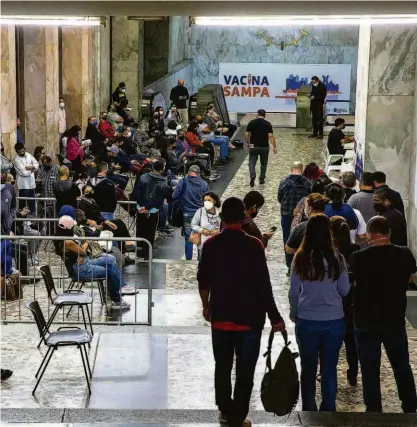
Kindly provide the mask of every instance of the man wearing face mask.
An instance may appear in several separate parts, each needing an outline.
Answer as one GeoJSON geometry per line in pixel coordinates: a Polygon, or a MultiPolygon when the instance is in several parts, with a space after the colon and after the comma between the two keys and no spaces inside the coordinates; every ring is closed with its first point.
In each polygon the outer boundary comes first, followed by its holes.
{"type": "Polygon", "coordinates": [[[322,139],[323,137],[324,108],[324,104],[327,92],[326,86],[321,82],[317,76],[313,76],[311,80],[312,87],[310,95],[310,110],[312,117],[312,121],[313,133],[309,138],[315,138],[322,139]]]}
{"type": "Polygon", "coordinates": [[[391,231],[390,240],[393,245],[402,246],[407,246],[407,226],[405,216],[392,206],[392,192],[388,189],[384,189],[374,193],[374,202],[373,206],[378,215],[382,216],[387,220],[391,231]]]}
{"type": "Polygon", "coordinates": [[[88,119],[88,123],[85,136],[87,139],[91,140],[91,145],[90,149],[92,154],[97,156],[104,157],[106,150],[106,139],[104,135],[100,131],[98,128],[98,119],[94,116],[90,116],[88,119]]]}
{"type": "Polygon", "coordinates": [[[66,130],[67,129],[66,118],[66,114],[65,103],[63,98],[62,95],[59,99],[58,121],[59,140],[61,140],[62,136],[66,130]]]}
{"type": "Polygon", "coordinates": [[[259,211],[263,206],[265,202],[263,195],[259,192],[254,190],[247,193],[243,200],[245,207],[245,217],[243,221],[242,228],[247,234],[257,238],[262,241],[265,248],[266,248],[271,237],[272,237],[274,233],[272,230],[262,234],[253,219],[257,217],[259,211]]]}
{"type": "Polygon", "coordinates": [[[327,146],[330,154],[337,154],[344,155],[346,150],[342,147],[344,143],[352,142],[353,138],[351,137],[346,137],[342,130],[345,128],[345,120],[342,118],[337,118],[335,121],[335,126],[330,132],[328,138],[327,146]]]}
{"type": "MultiPolygon", "coordinates": [[[[20,197],[35,197],[35,187],[36,189],[35,173],[39,168],[39,164],[31,154],[27,152],[23,143],[16,143],[15,146],[16,155],[14,159],[14,163],[17,175],[17,185],[20,197]]],[[[21,209],[28,204],[30,210],[30,214],[35,215],[35,200],[19,200],[19,209],[21,209]]]]}
{"type": "Polygon", "coordinates": [[[154,138],[158,136],[162,136],[164,135],[165,125],[163,117],[162,118],[158,110],[156,109],[153,114],[153,116],[150,120],[149,125],[149,136],[154,138]]]}
{"type": "Polygon", "coordinates": [[[189,98],[189,94],[188,90],[184,85],[184,80],[180,79],[178,81],[178,85],[172,89],[170,95],[170,99],[176,106],[180,115],[183,128],[186,129],[188,126],[189,121],[189,117],[187,105],[187,101],[189,98]]]}
{"type": "Polygon", "coordinates": [[[121,99],[126,99],[126,85],[124,82],[120,82],[118,86],[115,90],[112,95],[112,100],[115,107],[120,107],[121,103],[121,99]]]}
{"type": "Polygon", "coordinates": [[[105,139],[111,139],[114,137],[115,131],[115,130],[109,122],[107,118],[107,112],[101,112],[100,115],[100,121],[98,127],[99,130],[105,139]]]}

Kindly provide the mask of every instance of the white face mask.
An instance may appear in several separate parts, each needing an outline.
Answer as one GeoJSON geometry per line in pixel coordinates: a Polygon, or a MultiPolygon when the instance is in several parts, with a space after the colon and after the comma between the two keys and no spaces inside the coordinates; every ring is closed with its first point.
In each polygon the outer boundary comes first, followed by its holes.
{"type": "Polygon", "coordinates": [[[130,130],[128,133],[127,131],[127,137],[131,137],[132,134],[130,130]]]}
{"type": "Polygon", "coordinates": [[[127,89],[123,88],[119,90],[123,93],[127,92],[126,91],[126,90],[127,89]]]}
{"type": "Polygon", "coordinates": [[[318,85],[318,83],[313,83],[313,86],[317,87],[318,85]]]}
{"type": "Polygon", "coordinates": [[[204,205],[205,209],[209,211],[209,210],[213,209],[214,205],[214,203],[210,201],[204,201],[204,205]]]}
{"type": "Polygon", "coordinates": [[[65,106],[65,104],[66,103],[63,102],[59,103],[59,107],[62,108],[66,107],[65,106]]]}

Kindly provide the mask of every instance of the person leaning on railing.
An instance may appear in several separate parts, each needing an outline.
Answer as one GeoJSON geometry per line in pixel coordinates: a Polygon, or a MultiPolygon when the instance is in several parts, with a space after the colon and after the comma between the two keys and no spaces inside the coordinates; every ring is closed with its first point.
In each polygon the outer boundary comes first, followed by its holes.
{"type": "Polygon", "coordinates": [[[65,215],[59,219],[56,236],[64,237],[68,237],[68,240],[58,241],[54,241],[54,243],[57,255],[61,256],[66,264],[72,266],[73,273],[78,280],[83,280],[106,279],[108,292],[111,302],[111,309],[116,310],[124,310],[130,308],[130,304],[123,300],[120,296],[124,293],[131,293],[132,287],[127,287],[130,289],[122,289],[128,286],[120,270],[117,265],[113,256],[104,254],[97,258],[92,259],[88,254],[88,241],[84,241],[80,246],[74,239],[74,229],[75,222],[72,217],[65,215]]]}

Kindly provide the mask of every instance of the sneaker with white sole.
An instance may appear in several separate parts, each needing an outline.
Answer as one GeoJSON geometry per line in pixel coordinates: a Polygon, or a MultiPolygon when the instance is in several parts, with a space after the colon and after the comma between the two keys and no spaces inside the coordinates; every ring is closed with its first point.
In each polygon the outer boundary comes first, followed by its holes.
{"type": "Polygon", "coordinates": [[[112,301],[111,308],[111,310],[125,310],[130,309],[130,307],[131,305],[122,299],[121,301],[117,303],[112,301]]]}
{"type": "Polygon", "coordinates": [[[120,293],[121,291],[121,295],[133,295],[139,293],[139,290],[134,287],[135,286],[126,285],[122,287],[121,286],[120,293]]]}

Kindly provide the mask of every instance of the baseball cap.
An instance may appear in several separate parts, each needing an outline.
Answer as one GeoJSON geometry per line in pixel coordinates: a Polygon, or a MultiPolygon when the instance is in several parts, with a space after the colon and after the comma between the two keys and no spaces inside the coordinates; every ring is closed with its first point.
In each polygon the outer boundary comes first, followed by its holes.
{"type": "Polygon", "coordinates": [[[107,149],[108,151],[113,153],[118,154],[120,150],[119,149],[119,148],[113,145],[111,147],[107,147],[107,149]]]}
{"type": "Polygon", "coordinates": [[[67,229],[71,230],[74,226],[75,225],[75,221],[72,217],[68,215],[64,215],[59,219],[59,223],[58,224],[61,229],[67,229]]]}
{"type": "Polygon", "coordinates": [[[189,172],[192,172],[200,174],[201,171],[199,166],[197,165],[193,165],[189,168],[189,172]]]}
{"type": "Polygon", "coordinates": [[[266,115],[266,111],[263,109],[259,109],[257,112],[258,115],[265,117],[266,115]]]}

